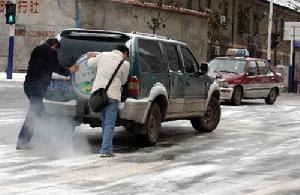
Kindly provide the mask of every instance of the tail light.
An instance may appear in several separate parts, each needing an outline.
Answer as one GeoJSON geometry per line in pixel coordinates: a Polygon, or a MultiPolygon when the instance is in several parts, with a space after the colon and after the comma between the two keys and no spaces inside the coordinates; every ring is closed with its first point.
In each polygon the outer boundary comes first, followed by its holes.
{"type": "Polygon", "coordinates": [[[128,81],[128,96],[132,97],[136,97],[138,96],[139,88],[139,82],[137,77],[135,76],[129,76],[128,81]]]}

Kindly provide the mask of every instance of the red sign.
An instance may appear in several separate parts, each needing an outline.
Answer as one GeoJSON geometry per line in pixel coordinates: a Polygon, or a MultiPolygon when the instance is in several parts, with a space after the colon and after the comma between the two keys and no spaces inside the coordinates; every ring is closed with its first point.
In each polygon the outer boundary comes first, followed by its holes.
{"type": "Polygon", "coordinates": [[[8,1],[2,0],[0,0],[0,13],[5,11],[5,4],[9,2],[8,1]]]}
{"type": "MultiPolygon", "coordinates": [[[[17,13],[20,14],[29,14],[27,13],[34,14],[38,14],[40,10],[39,11],[40,0],[18,0],[17,3],[17,13]]],[[[5,4],[12,2],[9,0],[0,0],[0,13],[4,12],[5,10],[5,4]]]]}
{"type": "Polygon", "coordinates": [[[39,1],[37,0],[31,0],[30,3],[30,13],[36,14],[34,13],[39,13],[39,1]]]}
{"type": "Polygon", "coordinates": [[[21,12],[25,14],[27,13],[27,0],[19,0],[17,6],[19,15],[21,12]]]}

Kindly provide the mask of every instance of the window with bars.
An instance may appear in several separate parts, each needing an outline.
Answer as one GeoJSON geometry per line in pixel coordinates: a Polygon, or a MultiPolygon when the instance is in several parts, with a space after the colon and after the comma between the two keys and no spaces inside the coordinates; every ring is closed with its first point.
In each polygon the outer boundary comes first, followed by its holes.
{"type": "Polygon", "coordinates": [[[238,32],[241,33],[248,33],[249,31],[249,27],[250,19],[249,15],[250,15],[249,13],[250,9],[249,7],[245,7],[241,4],[239,4],[238,9],[238,32]]]}

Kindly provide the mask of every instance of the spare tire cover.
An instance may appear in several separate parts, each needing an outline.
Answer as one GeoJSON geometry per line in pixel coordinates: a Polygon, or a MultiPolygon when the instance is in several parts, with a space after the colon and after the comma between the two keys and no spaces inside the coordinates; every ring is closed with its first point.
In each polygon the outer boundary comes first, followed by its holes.
{"type": "Polygon", "coordinates": [[[85,99],[83,100],[88,100],[91,94],[91,92],[93,84],[96,74],[96,70],[93,70],[95,69],[89,67],[87,64],[88,59],[86,54],[82,56],[76,61],[76,63],[79,67],[79,70],[72,75],[72,84],[75,94],[80,98],[85,99]]]}

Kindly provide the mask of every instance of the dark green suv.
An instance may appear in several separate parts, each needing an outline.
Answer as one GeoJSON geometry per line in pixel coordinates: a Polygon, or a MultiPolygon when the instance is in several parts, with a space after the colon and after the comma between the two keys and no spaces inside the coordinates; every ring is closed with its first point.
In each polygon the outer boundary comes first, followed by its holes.
{"type": "MultiPolygon", "coordinates": [[[[119,44],[126,44],[130,49],[130,55],[129,62],[131,66],[127,84],[123,88],[122,101],[119,105],[119,114],[117,124],[122,125],[136,135],[138,141],[146,145],[150,145],[155,144],[159,136],[159,131],[162,121],[179,120],[190,120],[192,125],[197,131],[204,132],[212,132],[217,126],[220,119],[220,93],[218,85],[207,75],[207,64],[203,64],[199,65],[192,53],[186,44],[163,37],[154,36],[135,32],[127,33],[108,31],[77,29],[68,29],[61,32],[58,36],[62,45],[58,52],[60,62],[65,66],[69,66],[75,62],[84,64],[84,57],[78,58],[89,51],[109,51],[115,48],[119,44]]],[[[69,78],[55,75],[53,77],[44,101],[46,110],[50,114],[61,115],[61,117],[70,117],[80,124],[87,123],[94,127],[99,127],[101,124],[98,114],[94,113],[87,104],[92,84],[94,72],[80,65],[80,71],[69,78]]]]}

